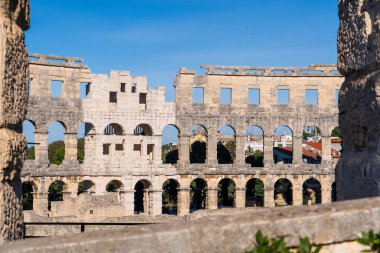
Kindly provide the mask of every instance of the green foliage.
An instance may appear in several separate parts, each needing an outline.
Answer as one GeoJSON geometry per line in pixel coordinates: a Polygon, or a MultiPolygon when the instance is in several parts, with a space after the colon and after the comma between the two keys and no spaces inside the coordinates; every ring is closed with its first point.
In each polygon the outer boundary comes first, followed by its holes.
{"type": "Polygon", "coordinates": [[[375,233],[372,231],[368,231],[370,232],[363,232],[361,237],[357,240],[360,244],[371,247],[369,248],[371,249],[361,251],[364,252],[375,252],[380,253],[380,231],[379,233],[375,233]]]}
{"type": "Polygon", "coordinates": [[[34,146],[32,147],[27,148],[27,152],[26,157],[27,160],[35,160],[35,148],[34,146]]]}
{"type": "Polygon", "coordinates": [[[245,152],[246,158],[246,162],[247,164],[251,164],[251,167],[263,167],[264,165],[263,161],[264,157],[264,153],[262,151],[258,150],[254,151],[250,146],[248,146],[245,152]]]}
{"type": "Polygon", "coordinates": [[[218,206],[221,207],[232,207],[234,206],[235,194],[235,185],[232,180],[225,179],[221,181],[218,186],[218,206]]]}
{"type": "MultiPolygon", "coordinates": [[[[256,234],[256,243],[254,247],[251,251],[245,251],[245,253],[288,253],[292,252],[285,242],[284,237],[274,238],[270,238],[262,234],[260,230],[256,234]]],[[[316,246],[314,250],[313,251],[313,246],[311,245],[310,240],[306,237],[302,238],[301,236],[300,240],[300,244],[296,250],[297,253],[319,253],[322,247],[323,246],[316,246]]]]}
{"type": "Polygon", "coordinates": [[[177,187],[178,189],[178,184],[173,180],[168,180],[164,183],[163,187],[162,200],[162,209],[163,213],[170,214],[176,214],[177,212],[177,198],[178,192],[177,187]]]}
{"type": "Polygon", "coordinates": [[[65,152],[65,145],[63,141],[57,141],[50,144],[49,143],[48,150],[48,157],[51,164],[55,164],[59,165],[63,163],[65,152]]]}
{"type": "Polygon", "coordinates": [[[56,181],[52,183],[49,188],[48,199],[48,208],[50,211],[51,205],[51,201],[63,201],[63,197],[64,183],[61,181],[56,181]]]}
{"type": "Polygon", "coordinates": [[[342,133],[339,127],[337,127],[333,129],[332,132],[331,136],[334,137],[340,137],[341,139],[342,133]]]}
{"type": "Polygon", "coordinates": [[[234,159],[235,159],[236,147],[235,141],[229,141],[225,144],[221,143],[223,142],[218,142],[217,147],[217,155],[218,163],[221,164],[232,164],[234,159]]]}
{"type": "Polygon", "coordinates": [[[77,158],[80,164],[82,164],[84,160],[85,152],[84,146],[85,144],[84,138],[80,138],[79,140],[78,138],[77,145],[77,158]]]}
{"type": "Polygon", "coordinates": [[[162,146],[162,160],[164,164],[176,164],[178,160],[178,147],[177,145],[173,145],[167,144],[162,146]]]}

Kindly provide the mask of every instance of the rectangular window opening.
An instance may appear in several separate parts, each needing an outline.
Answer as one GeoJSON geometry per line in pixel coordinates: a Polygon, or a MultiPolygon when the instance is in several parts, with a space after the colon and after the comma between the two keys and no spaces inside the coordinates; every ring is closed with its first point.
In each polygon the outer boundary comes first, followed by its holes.
{"type": "Polygon", "coordinates": [[[110,153],[110,145],[112,144],[103,144],[103,155],[109,155],[110,153]]]}
{"type": "Polygon", "coordinates": [[[288,105],[289,103],[290,98],[289,89],[278,89],[277,92],[277,104],[280,105],[288,105]]]}
{"type": "Polygon", "coordinates": [[[136,93],[137,91],[137,84],[135,83],[133,83],[131,87],[131,93],[136,93]]]}
{"type": "Polygon", "coordinates": [[[62,93],[63,81],[57,80],[52,80],[51,83],[51,97],[55,97],[58,98],[62,97],[62,93]]]}
{"type": "Polygon", "coordinates": [[[109,97],[109,102],[112,103],[117,103],[117,92],[110,92],[109,97]]]}
{"type": "Polygon", "coordinates": [[[260,89],[254,89],[250,88],[249,90],[248,99],[249,100],[248,103],[254,105],[259,105],[260,103],[260,89]]]}
{"type": "Polygon", "coordinates": [[[124,150],[123,145],[124,144],[116,144],[115,146],[115,150],[118,151],[123,151],[124,150]]]}
{"type": "Polygon", "coordinates": [[[145,93],[140,93],[139,96],[139,104],[146,104],[147,102],[147,94],[145,93]]]}
{"type": "Polygon", "coordinates": [[[232,97],[232,89],[230,88],[221,88],[220,91],[220,104],[225,105],[231,105],[232,97]]]}
{"type": "Polygon", "coordinates": [[[339,98],[340,90],[338,89],[336,89],[335,94],[335,102],[337,106],[339,103],[339,98]]]}
{"type": "Polygon", "coordinates": [[[120,92],[123,92],[123,94],[126,90],[126,83],[121,83],[120,86],[120,92]]]}
{"type": "Polygon", "coordinates": [[[152,161],[154,158],[154,144],[148,144],[147,147],[147,151],[148,159],[152,161]]]}
{"type": "Polygon", "coordinates": [[[204,88],[202,87],[194,87],[192,91],[193,91],[192,94],[192,102],[198,104],[203,104],[204,102],[204,88]]]}
{"type": "Polygon", "coordinates": [[[87,97],[90,91],[90,83],[80,83],[80,99],[83,99],[87,97]]]}
{"type": "Polygon", "coordinates": [[[318,90],[316,89],[306,89],[305,92],[305,101],[306,105],[318,105],[318,90]]]}

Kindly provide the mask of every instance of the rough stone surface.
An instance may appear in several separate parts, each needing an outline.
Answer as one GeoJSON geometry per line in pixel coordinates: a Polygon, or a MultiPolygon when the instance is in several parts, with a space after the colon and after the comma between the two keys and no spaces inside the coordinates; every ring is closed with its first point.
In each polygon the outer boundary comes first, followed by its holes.
{"type": "Polygon", "coordinates": [[[378,120],[380,116],[380,73],[378,69],[380,65],[380,20],[378,14],[380,10],[380,1],[348,1],[340,0],[339,5],[340,28],[338,37],[339,61],[338,66],[340,71],[346,78],[341,89],[339,107],[339,124],[343,133],[344,145],[344,152],[336,168],[338,200],[361,198],[380,195],[380,130],[378,120]]]}
{"type": "Polygon", "coordinates": [[[354,242],[362,232],[372,230],[376,231],[380,230],[380,220],[372,218],[380,216],[380,198],[341,202],[328,205],[322,205],[310,207],[290,207],[255,210],[243,209],[234,209],[226,215],[218,215],[201,218],[196,220],[128,228],[107,233],[101,231],[85,233],[79,235],[50,238],[27,240],[20,242],[14,242],[0,247],[1,252],[33,253],[56,252],[115,252],[147,253],[160,252],[183,252],[188,253],[215,252],[241,253],[250,248],[254,245],[256,232],[260,230],[265,234],[272,237],[285,236],[288,245],[293,246],[298,245],[300,236],[308,236],[313,243],[326,245],[322,252],[336,252],[355,253],[364,249],[354,242]]]}
{"type": "Polygon", "coordinates": [[[28,62],[26,49],[24,41],[24,30],[28,29],[29,25],[29,0],[5,0],[0,2],[0,159],[0,243],[6,240],[12,240],[21,238],[23,233],[22,225],[23,221],[21,201],[22,191],[21,184],[20,173],[25,157],[26,142],[21,132],[22,128],[22,123],[26,114],[28,103],[28,88],[27,84],[28,76],[28,62]]]}

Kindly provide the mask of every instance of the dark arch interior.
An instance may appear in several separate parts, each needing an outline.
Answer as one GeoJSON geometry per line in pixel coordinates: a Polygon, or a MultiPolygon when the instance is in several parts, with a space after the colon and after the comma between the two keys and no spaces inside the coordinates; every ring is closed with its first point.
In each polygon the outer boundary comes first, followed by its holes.
{"type": "Polygon", "coordinates": [[[275,183],[275,187],[274,194],[275,202],[276,206],[291,205],[293,204],[293,188],[292,184],[289,180],[285,179],[280,179],[275,183]]]}
{"type": "Polygon", "coordinates": [[[162,213],[165,214],[176,215],[178,210],[177,203],[178,187],[179,185],[177,181],[172,179],[168,179],[170,180],[165,181],[163,185],[162,202],[162,213]]]}
{"type": "Polygon", "coordinates": [[[198,178],[194,180],[193,180],[190,185],[190,212],[206,208],[207,196],[207,184],[205,180],[198,178]]]}
{"type": "Polygon", "coordinates": [[[235,183],[230,179],[225,179],[221,180],[218,185],[218,208],[222,208],[233,207],[235,206],[235,183]]]}
{"type": "Polygon", "coordinates": [[[247,182],[246,189],[246,207],[263,207],[264,205],[264,186],[261,180],[257,179],[252,179],[247,182]]]}

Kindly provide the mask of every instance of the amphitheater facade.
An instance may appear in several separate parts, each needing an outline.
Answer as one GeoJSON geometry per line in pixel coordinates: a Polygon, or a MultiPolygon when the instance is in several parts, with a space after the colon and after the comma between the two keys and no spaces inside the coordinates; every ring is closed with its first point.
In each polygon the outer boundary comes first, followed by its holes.
{"type": "Polygon", "coordinates": [[[305,182],[311,179],[319,185],[320,196],[317,203],[330,203],[334,197],[334,190],[336,157],[332,156],[331,131],[338,126],[338,110],[336,94],[344,80],[332,65],[313,65],[303,68],[282,68],[223,66],[201,66],[204,74],[198,74],[194,71],[181,68],[174,81],[176,92],[175,102],[165,102],[165,88],[150,89],[146,77],[134,76],[128,71],[112,71],[108,74],[93,74],[81,59],[33,54],[29,54],[30,78],[30,94],[27,120],[34,125],[35,159],[26,161],[22,173],[22,182],[33,187],[33,210],[27,211],[31,216],[68,217],[119,217],[141,215],[157,216],[163,214],[163,186],[168,179],[175,187],[168,193],[175,202],[175,214],[184,215],[197,209],[215,209],[227,206],[234,207],[250,206],[247,200],[252,199],[252,186],[259,182],[263,185],[262,202],[263,207],[274,207],[279,194],[275,188],[277,182],[287,182],[287,196],[281,196],[285,204],[304,205],[305,182]],[[64,126],[65,155],[62,165],[50,164],[48,156],[48,128],[55,120],[64,126]],[[247,140],[247,128],[254,125],[263,131],[262,137],[264,158],[262,167],[254,167],[246,163],[245,145],[247,140]],[[320,162],[308,163],[304,160],[303,131],[306,126],[317,126],[320,130],[320,162]],[[286,162],[275,162],[274,146],[275,128],[286,125],[292,132],[291,159],[286,162]],[[171,164],[162,163],[162,132],[166,125],[174,126],[178,132],[178,162],[171,164]],[[223,125],[233,129],[233,139],[235,143],[234,163],[222,164],[218,161],[219,130],[223,125]],[[193,163],[190,159],[192,130],[196,126],[202,127],[206,137],[204,163],[193,163]],[[85,126],[85,155],[83,163],[79,163],[77,157],[78,128],[82,122],[85,126]],[[57,180],[63,184],[62,201],[49,202],[48,198],[50,185],[57,180]],[[62,85],[62,97],[51,97],[51,81],[59,81],[62,85]],[[317,104],[307,104],[305,92],[309,90],[317,91],[317,104]],[[233,187],[232,202],[219,201],[226,187],[233,187]],[[279,104],[277,95],[279,90],[288,92],[289,104],[279,104]],[[258,91],[260,102],[249,104],[249,89],[258,91]],[[230,102],[226,104],[221,103],[221,89],[228,90],[230,102]],[[80,83],[87,84],[87,98],[80,99],[80,83]],[[193,103],[193,90],[200,90],[202,98],[193,103]],[[81,182],[85,190],[78,195],[78,186],[81,182]]]}

